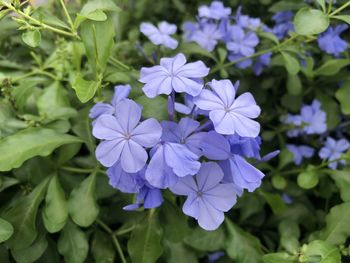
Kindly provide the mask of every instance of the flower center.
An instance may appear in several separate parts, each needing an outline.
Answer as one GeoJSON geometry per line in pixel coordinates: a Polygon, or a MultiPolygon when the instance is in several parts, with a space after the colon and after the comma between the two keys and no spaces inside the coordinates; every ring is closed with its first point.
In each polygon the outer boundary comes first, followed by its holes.
{"type": "Polygon", "coordinates": [[[130,140],[131,138],[131,134],[124,134],[125,141],[126,140],[130,140]]]}
{"type": "Polygon", "coordinates": [[[202,197],[203,196],[203,192],[201,191],[197,191],[197,195],[198,197],[202,197]]]}

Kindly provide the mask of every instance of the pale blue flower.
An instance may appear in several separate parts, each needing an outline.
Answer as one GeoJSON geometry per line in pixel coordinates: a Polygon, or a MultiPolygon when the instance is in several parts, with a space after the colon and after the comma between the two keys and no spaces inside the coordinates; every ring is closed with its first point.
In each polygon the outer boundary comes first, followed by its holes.
{"type": "Polygon", "coordinates": [[[157,27],[150,23],[141,23],[140,27],[140,31],[150,39],[153,44],[158,45],[162,45],[171,49],[176,49],[178,45],[178,41],[170,36],[170,35],[175,34],[177,29],[176,25],[170,24],[164,21],[159,23],[157,27]]]}

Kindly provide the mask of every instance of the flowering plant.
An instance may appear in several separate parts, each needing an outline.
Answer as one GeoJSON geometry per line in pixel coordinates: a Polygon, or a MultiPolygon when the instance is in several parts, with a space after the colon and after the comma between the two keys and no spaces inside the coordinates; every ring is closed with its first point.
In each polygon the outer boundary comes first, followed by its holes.
{"type": "Polygon", "coordinates": [[[162,1],[138,0],[38,1],[0,0],[0,148],[2,153],[0,157],[0,256],[1,262],[191,262],[236,262],[241,263],[272,262],[345,262],[350,259],[348,216],[350,212],[350,138],[349,26],[350,20],[350,1],[302,0],[285,1],[245,0],[239,5],[234,1],[162,1]]]}

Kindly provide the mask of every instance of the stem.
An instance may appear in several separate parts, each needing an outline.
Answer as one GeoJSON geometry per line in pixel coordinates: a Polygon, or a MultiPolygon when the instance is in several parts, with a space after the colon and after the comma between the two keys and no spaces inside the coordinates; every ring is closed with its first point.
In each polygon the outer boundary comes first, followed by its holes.
{"type": "Polygon", "coordinates": [[[110,235],[115,246],[120,257],[122,263],[127,263],[123,252],[119,242],[117,238],[114,234],[112,230],[105,223],[98,219],[97,218],[96,222],[102,229],[110,235]]]}
{"type": "Polygon", "coordinates": [[[348,2],[344,4],[340,7],[331,13],[330,16],[334,16],[335,15],[347,7],[350,6],[350,1],[348,1],[348,2]]]}
{"type": "Polygon", "coordinates": [[[8,3],[3,1],[0,1],[1,4],[19,15],[27,19],[32,22],[32,23],[41,27],[44,29],[50,30],[56,33],[63,35],[73,37],[78,38],[80,37],[76,34],[59,29],[46,24],[41,22],[38,20],[25,13],[20,10],[16,9],[15,7],[8,3]]]}
{"type": "Polygon", "coordinates": [[[131,68],[120,61],[118,59],[111,57],[110,60],[114,63],[122,68],[127,71],[130,71],[131,69],[131,68]]]}
{"type": "Polygon", "coordinates": [[[229,67],[241,62],[257,57],[270,52],[274,52],[279,50],[282,46],[284,46],[295,39],[297,36],[298,35],[293,35],[295,36],[292,36],[288,39],[281,43],[271,48],[260,51],[250,56],[245,57],[240,59],[235,60],[222,65],[219,65],[213,68],[210,73],[211,74],[215,73],[224,68],[229,67]]]}
{"type": "Polygon", "coordinates": [[[73,167],[61,166],[63,167],[59,167],[59,169],[66,171],[78,173],[82,173],[86,174],[91,173],[95,171],[95,169],[86,169],[73,167]]]}
{"type": "Polygon", "coordinates": [[[69,14],[65,3],[64,0],[60,0],[60,2],[64,11],[64,13],[71,28],[72,32],[73,32],[77,31],[75,29],[75,27],[71,18],[69,14]]]}
{"type": "Polygon", "coordinates": [[[131,226],[131,227],[115,231],[114,234],[114,235],[119,236],[126,234],[132,231],[133,229],[134,231],[135,226],[131,226]]]}
{"type": "Polygon", "coordinates": [[[21,76],[17,77],[13,79],[12,78],[12,82],[17,82],[28,77],[35,75],[44,75],[49,77],[53,79],[54,80],[58,80],[58,78],[54,75],[48,72],[41,70],[34,70],[30,72],[21,76]]]}

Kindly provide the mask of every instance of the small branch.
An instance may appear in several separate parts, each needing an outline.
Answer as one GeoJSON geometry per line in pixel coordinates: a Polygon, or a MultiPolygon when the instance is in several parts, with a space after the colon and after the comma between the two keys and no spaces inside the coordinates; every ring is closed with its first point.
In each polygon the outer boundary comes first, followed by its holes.
{"type": "Polygon", "coordinates": [[[69,24],[71,28],[72,32],[76,32],[74,24],[70,16],[65,3],[64,0],[60,0],[60,2],[64,11],[66,17],[69,24]]]}
{"type": "Polygon", "coordinates": [[[59,169],[70,172],[80,173],[87,174],[91,173],[95,171],[95,169],[87,169],[72,167],[62,166],[60,167],[59,168],[59,169]]]}
{"type": "Polygon", "coordinates": [[[348,1],[348,2],[344,4],[337,9],[331,13],[330,14],[329,16],[333,16],[340,12],[349,6],[350,6],[350,1],[348,1]]]}

